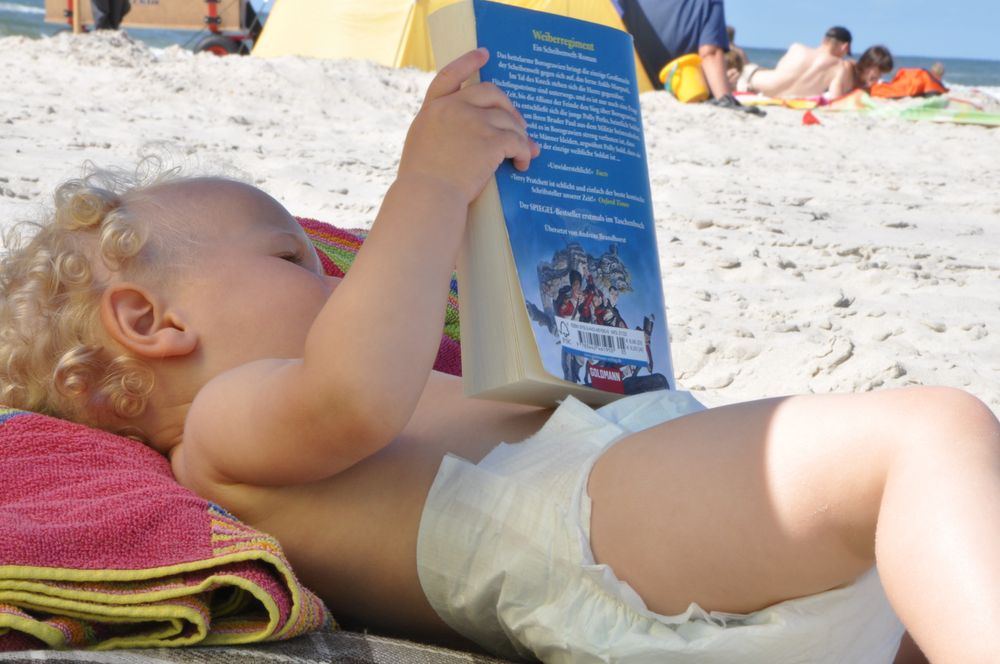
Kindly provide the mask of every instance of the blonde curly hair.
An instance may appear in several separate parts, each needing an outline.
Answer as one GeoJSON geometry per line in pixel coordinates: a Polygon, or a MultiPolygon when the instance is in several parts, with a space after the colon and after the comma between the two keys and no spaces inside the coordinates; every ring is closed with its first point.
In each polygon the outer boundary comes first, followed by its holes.
{"type": "Polygon", "coordinates": [[[114,273],[130,277],[139,272],[146,273],[143,257],[176,239],[176,233],[153,232],[152,224],[133,209],[149,187],[179,178],[177,169],[164,169],[161,163],[147,158],[132,172],[102,169],[88,163],[83,177],[65,182],[54,193],[54,210],[41,222],[20,222],[4,235],[5,254],[0,262],[0,403],[140,437],[126,422],[144,413],[153,385],[153,372],[144,362],[108,347],[100,321],[98,302],[114,273]]]}

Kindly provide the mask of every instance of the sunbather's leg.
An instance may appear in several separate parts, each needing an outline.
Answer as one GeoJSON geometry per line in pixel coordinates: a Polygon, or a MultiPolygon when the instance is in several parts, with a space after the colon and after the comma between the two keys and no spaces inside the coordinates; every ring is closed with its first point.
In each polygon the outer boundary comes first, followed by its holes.
{"type": "Polygon", "coordinates": [[[702,60],[702,69],[713,98],[720,98],[731,93],[732,88],[726,74],[724,55],[724,50],[717,46],[711,45],[704,45],[699,48],[699,55],[702,60]]]}
{"type": "Polygon", "coordinates": [[[611,448],[596,464],[588,486],[593,500],[592,543],[597,561],[607,562],[659,613],[678,613],[694,600],[709,610],[747,612],[786,599],[822,591],[852,581],[876,560],[891,604],[933,662],[988,662],[1000,651],[1000,558],[1000,424],[986,406],[963,392],[941,388],[915,388],[856,395],[801,396],[719,408],[675,420],[632,436],[611,448]]]}

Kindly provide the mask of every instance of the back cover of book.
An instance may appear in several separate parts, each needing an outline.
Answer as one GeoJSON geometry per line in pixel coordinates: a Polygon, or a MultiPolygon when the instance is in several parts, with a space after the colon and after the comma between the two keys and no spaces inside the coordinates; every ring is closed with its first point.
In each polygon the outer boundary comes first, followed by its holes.
{"type": "Polygon", "coordinates": [[[529,133],[543,150],[526,173],[505,162],[495,174],[511,247],[542,364],[555,377],[609,392],[632,393],[674,386],[631,39],[628,34],[605,26],[478,0],[474,0],[479,45],[489,49],[491,57],[479,75],[501,87],[529,123],[529,133]]]}

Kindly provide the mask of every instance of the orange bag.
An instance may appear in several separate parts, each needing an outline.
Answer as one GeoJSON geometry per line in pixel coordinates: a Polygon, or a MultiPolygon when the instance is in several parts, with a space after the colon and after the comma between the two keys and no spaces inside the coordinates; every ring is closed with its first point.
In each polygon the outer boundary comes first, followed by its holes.
{"type": "Polygon", "coordinates": [[[900,68],[896,73],[892,81],[888,83],[875,83],[868,92],[872,97],[895,98],[944,94],[948,91],[941,82],[926,70],[921,68],[900,68]]]}

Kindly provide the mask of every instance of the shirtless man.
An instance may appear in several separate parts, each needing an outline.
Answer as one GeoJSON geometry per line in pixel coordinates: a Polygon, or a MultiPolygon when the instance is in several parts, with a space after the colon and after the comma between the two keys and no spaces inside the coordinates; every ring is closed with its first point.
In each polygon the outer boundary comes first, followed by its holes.
{"type": "Polygon", "coordinates": [[[817,96],[827,94],[832,97],[841,96],[858,86],[854,63],[843,58],[850,54],[852,35],[846,28],[835,26],[827,31],[821,44],[814,48],[798,43],[792,44],[773,70],[749,66],[744,69],[739,88],[773,97],[789,98],[817,96]]]}

